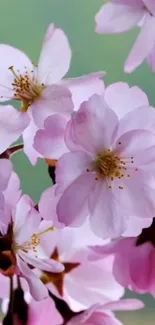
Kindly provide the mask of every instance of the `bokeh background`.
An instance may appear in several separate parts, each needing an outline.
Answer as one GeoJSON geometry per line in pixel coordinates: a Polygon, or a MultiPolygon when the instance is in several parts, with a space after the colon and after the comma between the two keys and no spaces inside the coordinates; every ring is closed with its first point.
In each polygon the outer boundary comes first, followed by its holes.
{"type": "MultiPolygon", "coordinates": [[[[7,43],[24,51],[30,56],[33,62],[37,63],[42,43],[43,37],[49,23],[53,22],[58,27],[62,28],[68,36],[73,53],[71,66],[68,77],[75,77],[95,71],[102,70],[107,71],[107,75],[105,78],[106,85],[118,81],[123,81],[127,82],[131,85],[139,85],[147,94],[151,104],[155,106],[155,76],[151,70],[145,63],[133,73],[129,75],[123,72],[123,65],[131,47],[138,34],[138,29],[135,29],[123,35],[97,35],[94,30],[94,16],[105,1],[103,0],[6,0],[0,0],[0,43],[7,43]]],[[[13,159],[15,169],[21,178],[22,188],[24,192],[29,194],[37,202],[41,193],[51,182],[49,178],[46,164],[40,160],[36,167],[32,167],[28,160],[23,153],[18,153],[13,159]]],[[[145,302],[147,307],[143,311],[131,313],[123,313],[119,314],[120,319],[124,322],[124,325],[142,325],[146,324],[151,325],[155,323],[155,302],[153,298],[149,296],[143,296],[141,297],[145,302]]],[[[128,296],[133,297],[133,293],[127,293],[128,296]]]]}

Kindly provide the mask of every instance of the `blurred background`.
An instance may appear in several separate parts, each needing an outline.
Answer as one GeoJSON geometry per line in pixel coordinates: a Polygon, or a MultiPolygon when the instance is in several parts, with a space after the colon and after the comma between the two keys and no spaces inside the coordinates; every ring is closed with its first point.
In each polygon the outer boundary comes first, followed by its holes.
{"type": "MultiPolygon", "coordinates": [[[[123,73],[123,66],[130,49],[138,34],[138,29],[135,29],[123,35],[97,35],[94,30],[94,16],[105,1],[103,0],[12,0],[0,0],[0,43],[7,43],[22,50],[28,54],[34,63],[38,63],[37,62],[42,44],[43,37],[49,23],[53,22],[58,27],[62,28],[67,35],[69,39],[73,54],[71,67],[68,76],[75,77],[100,70],[108,71],[105,80],[106,85],[118,81],[124,81],[129,83],[129,85],[137,85],[143,89],[147,94],[151,104],[155,106],[155,77],[150,68],[145,63],[131,75],[123,73]]],[[[39,199],[41,192],[51,184],[48,174],[46,165],[43,161],[39,161],[36,168],[32,167],[28,160],[22,153],[18,153],[13,159],[16,171],[21,179],[23,192],[30,194],[36,203],[39,199]]],[[[143,311],[131,313],[123,313],[119,314],[120,319],[124,322],[124,325],[141,325],[146,324],[151,325],[155,323],[155,302],[153,298],[149,296],[143,296],[141,297],[145,302],[147,307],[143,311]]],[[[133,297],[133,293],[127,293],[128,296],[133,297]]]]}

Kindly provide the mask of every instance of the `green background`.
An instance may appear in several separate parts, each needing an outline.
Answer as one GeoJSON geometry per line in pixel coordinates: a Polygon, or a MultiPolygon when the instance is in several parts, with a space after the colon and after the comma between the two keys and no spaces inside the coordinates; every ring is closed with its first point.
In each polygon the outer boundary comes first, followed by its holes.
{"type": "MultiPolygon", "coordinates": [[[[123,65],[131,47],[138,34],[138,29],[135,29],[130,32],[123,35],[97,35],[94,30],[94,16],[104,2],[103,0],[0,0],[0,43],[7,43],[24,51],[29,55],[33,62],[37,62],[44,34],[47,28],[49,23],[54,22],[56,26],[62,28],[68,36],[73,54],[71,66],[68,76],[75,77],[95,71],[102,70],[107,71],[107,75],[105,81],[107,85],[117,81],[125,81],[132,85],[139,85],[147,94],[152,105],[155,105],[155,78],[147,64],[144,64],[132,74],[125,74],[123,71],[123,65]]],[[[31,195],[36,202],[37,202],[42,191],[50,184],[50,180],[48,176],[46,164],[40,160],[35,168],[31,165],[26,157],[21,152],[12,158],[15,165],[15,169],[21,178],[23,191],[31,195]]],[[[155,315],[154,310],[155,303],[153,298],[146,296],[145,300],[147,307],[144,311],[129,314],[125,313],[120,315],[125,325],[133,325],[154,324],[155,315]]]]}

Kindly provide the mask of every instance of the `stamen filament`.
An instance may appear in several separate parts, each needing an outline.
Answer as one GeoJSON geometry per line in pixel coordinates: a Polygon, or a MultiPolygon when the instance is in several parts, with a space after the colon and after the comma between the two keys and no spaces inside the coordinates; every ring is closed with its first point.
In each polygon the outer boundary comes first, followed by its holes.
{"type": "Polygon", "coordinates": [[[51,227],[50,227],[47,229],[39,233],[37,233],[37,236],[40,236],[50,231],[53,231],[54,230],[54,226],[53,226],[51,227]]]}

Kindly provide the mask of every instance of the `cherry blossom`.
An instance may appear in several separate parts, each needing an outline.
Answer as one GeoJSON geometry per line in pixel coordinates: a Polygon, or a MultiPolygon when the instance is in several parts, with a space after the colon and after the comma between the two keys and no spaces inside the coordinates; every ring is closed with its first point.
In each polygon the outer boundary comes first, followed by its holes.
{"type": "MultiPolygon", "coordinates": [[[[104,83],[100,79],[106,73],[100,72],[77,78],[62,80],[69,69],[71,58],[71,49],[66,35],[61,29],[55,28],[53,24],[50,24],[45,35],[43,45],[39,59],[38,66],[35,66],[28,57],[28,56],[21,51],[8,45],[0,44],[0,68],[1,72],[0,81],[0,98],[3,102],[13,99],[21,102],[21,112],[17,113],[15,109],[11,108],[6,109],[5,116],[0,110],[0,121],[5,125],[2,151],[4,150],[23,133],[24,146],[25,152],[34,165],[39,155],[33,147],[33,139],[38,129],[44,128],[44,122],[48,116],[57,114],[63,121],[63,123],[67,122],[74,107],[78,107],[79,103],[90,96],[95,93],[103,93],[104,89],[104,83]],[[11,112],[12,118],[8,124],[6,120],[11,112]],[[29,118],[31,122],[28,127],[27,119],[29,118]],[[21,119],[21,127],[19,124],[21,119]]],[[[58,128],[59,131],[59,123],[58,128]]]]}
{"type": "MultiPolygon", "coordinates": [[[[38,211],[35,209],[34,204],[30,198],[26,195],[21,196],[21,198],[18,197],[17,201],[11,209],[11,199],[8,198],[11,193],[9,188],[5,194],[5,208],[4,210],[5,214],[0,225],[0,230],[1,234],[0,238],[1,242],[1,253],[0,267],[1,273],[7,276],[12,276],[15,274],[26,278],[30,288],[30,292],[34,298],[34,299],[39,300],[43,299],[49,295],[46,288],[29,267],[30,265],[47,271],[57,272],[61,272],[64,268],[62,264],[46,257],[42,257],[40,245],[40,237],[46,235],[46,232],[50,231],[54,228],[47,229],[40,233],[38,230],[41,221],[41,217],[38,211]]],[[[16,199],[19,191],[17,186],[16,199]]],[[[13,186],[12,190],[16,188],[13,186]]]]}
{"type": "Polygon", "coordinates": [[[112,0],[102,6],[96,16],[96,31],[101,34],[110,34],[121,33],[126,32],[136,26],[140,27],[141,29],[140,33],[125,63],[125,67],[124,68],[126,72],[131,72],[141,65],[146,58],[148,62],[152,67],[153,71],[155,71],[155,57],[154,53],[155,45],[155,5],[154,0],[112,0]]]}
{"type": "MultiPolygon", "coordinates": [[[[153,174],[154,170],[153,162],[154,158],[155,138],[154,134],[146,130],[140,128],[125,132],[125,128],[120,135],[119,126],[121,127],[121,119],[119,122],[116,114],[107,105],[102,97],[93,95],[89,101],[83,103],[78,111],[69,123],[69,135],[67,134],[66,142],[71,152],[65,154],[59,159],[56,169],[56,180],[57,184],[56,195],[60,193],[62,194],[58,202],[57,207],[58,220],[66,225],[78,226],[83,223],[87,215],[90,215],[90,223],[93,231],[99,236],[103,238],[120,236],[126,230],[128,217],[135,216],[142,218],[152,218],[154,214],[154,193],[155,187],[153,174]]],[[[147,118],[149,122],[149,113],[147,118]]]]}

